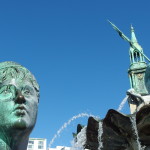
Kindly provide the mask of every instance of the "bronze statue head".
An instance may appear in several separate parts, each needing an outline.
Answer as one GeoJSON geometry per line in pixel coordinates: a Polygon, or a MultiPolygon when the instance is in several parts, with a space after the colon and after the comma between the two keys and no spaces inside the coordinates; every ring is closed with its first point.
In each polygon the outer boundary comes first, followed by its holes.
{"type": "Polygon", "coordinates": [[[26,149],[28,139],[29,135],[33,128],[35,124],[37,116],[39,97],[39,86],[35,78],[29,70],[22,66],[14,62],[3,62],[1,63],[0,64],[0,139],[1,139],[9,146],[11,150],[15,150],[19,149],[23,150],[26,149]],[[26,144],[20,144],[24,141],[21,141],[21,136],[20,138],[21,135],[25,141],[26,138],[26,144]],[[6,136],[12,136],[10,140],[9,137],[4,137],[6,136]],[[20,149],[16,147],[22,145],[20,149]],[[16,140],[18,137],[18,141],[16,140]],[[13,139],[14,137],[15,141],[13,139]]]}

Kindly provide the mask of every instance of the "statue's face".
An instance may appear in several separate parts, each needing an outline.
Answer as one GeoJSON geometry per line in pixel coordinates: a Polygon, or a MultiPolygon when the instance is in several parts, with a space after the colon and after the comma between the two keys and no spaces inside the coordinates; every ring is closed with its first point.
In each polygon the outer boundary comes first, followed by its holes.
{"type": "Polygon", "coordinates": [[[18,79],[9,79],[11,80],[6,80],[1,84],[0,85],[0,127],[4,126],[10,128],[8,127],[19,129],[28,129],[26,128],[32,129],[34,126],[36,121],[38,105],[38,98],[35,90],[32,84],[26,79],[22,80],[18,79]]]}

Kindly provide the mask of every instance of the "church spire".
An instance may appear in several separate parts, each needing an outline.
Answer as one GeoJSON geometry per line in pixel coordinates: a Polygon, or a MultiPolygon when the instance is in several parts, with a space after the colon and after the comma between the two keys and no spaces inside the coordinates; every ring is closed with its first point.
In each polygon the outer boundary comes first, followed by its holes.
{"type": "MultiPolygon", "coordinates": [[[[132,28],[131,35],[132,36],[133,34],[133,43],[131,38],[131,40],[118,28],[116,27],[118,26],[116,26],[111,22],[108,20],[108,21],[112,26],[118,33],[120,37],[129,43],[131,48],[135,50],[140,53],[143,57],[144,58],[146,58],[150,63],[150,59],[143,53],[142,47],[138,44],[134,31],[133,27],[130,28],[132,28]]],[[[143,60],[144,62],[144,59],[143,60]]]]}
{"type": "Polygon", "coordinates": [[[143,53],[143,49],[142,48],[139,44],[137,40],[133,26],[131,24],[131,39],[130,39],[118,28],[111,22],[109,20],[109,22],[112,26],[118,33],[121,38],[122,38],[130,44],[129,52],[130,60],[130,65],[128,71],[128,72],[130,83],[131,88],[132,88],[138,93],[142,95],[146,95],[147,94],[147,90],[146,90],[144,78],[145,76],[145,72],[147,65],[144,58],[146,58],[150,63],[150,59],[143,53]]]}
{"type": "Polygon", "coordinates": [[[137,39],[136,38],[133,26],[131,24],[131,41],[134,43],[138,43],[137,39]]]}
{"type": "Polygon", "coordinates": [[[143,49],[142,48],[139,44],[137,40],[133,26],[131,24],[131,41],[132,45],[130,47],[130,51],[129,52],[130,56],[130,60],[131,64],[136,63],[145,62],[144,57],[142,54],[143,53],[143,49]]]}
{"type": "MultiPolygon", "coordinates": [[[[133,26],[131,24],[131,39],[130,39],[120,30],[112,23],[109,20],[109,22],[113,27],[119,34],[119,36],[128,42],[130,46],[129,51],[130,61],[130,65],[128,71],[128,73],[130,84],[131,89],[129,90],[133,91],[138,94],[142,96],[145,96],[149,94],[148,89],[147,91],[146,85],[147,83],[145,81],[146,70],[148,65],[145,60],[145,59],[149,61],[150,63],[150,59],[144,54],[142,47],[139,44],[137,40],[133,26]]],[[[128,97],[128,101],[130,108],[131,113],[132,113],[136,112],[138,107],[141,103],[140,102],[137,98],[138,102],[134,102],[136,101],[131,97],[128,97]]]]}

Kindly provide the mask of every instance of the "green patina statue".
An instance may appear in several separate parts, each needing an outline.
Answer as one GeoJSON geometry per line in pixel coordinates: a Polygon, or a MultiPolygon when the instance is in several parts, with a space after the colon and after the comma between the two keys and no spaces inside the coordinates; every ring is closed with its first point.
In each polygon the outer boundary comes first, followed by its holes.
{"type": "Polygon", "coordinates": [[[0,64],[0,150],[26,150],[28,142],[29,136],[35,124],[37,116],[39,97],[39,86],[31,72],[24,67],[14,62],[3,62],[1,63],[0,64]]]}
{"type": "Polygon", "coordinates": [[[129,96],[128,100],[130,108],[131,114],[135,113],[136,112],[143,106],[150,103],[150,88],[149,75],[150,65],[144,60],[146,59],[149,63],[150,61],[150,60],[144,53],[142,48],[139,44],[136,37],[134,30],[134,29],[131,25],[131,39],[130,39],[120,30],[111,22],[109,20],[109,22],[118,33],[119,33],[120,37],[127,41],[130,45],[129,53],[130,59],[130,65],[128,71],[129,78],[130,82],[130,85],[131,89],[127,91],[127,93],[129,96]]]}

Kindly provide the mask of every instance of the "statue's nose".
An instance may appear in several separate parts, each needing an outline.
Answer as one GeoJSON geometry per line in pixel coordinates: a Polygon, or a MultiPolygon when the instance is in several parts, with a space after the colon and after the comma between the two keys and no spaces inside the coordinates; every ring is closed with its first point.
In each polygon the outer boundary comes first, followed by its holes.
{"type": "Polygon", "coordinates": [[[19,92],[18,90],[17,94],[17,98],[16,96],[15,102],[19,104],[25,103],[25,99],[20,90],[19,92]]]}

